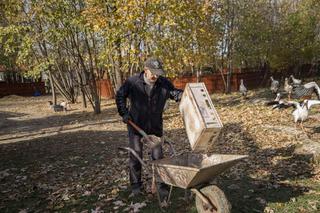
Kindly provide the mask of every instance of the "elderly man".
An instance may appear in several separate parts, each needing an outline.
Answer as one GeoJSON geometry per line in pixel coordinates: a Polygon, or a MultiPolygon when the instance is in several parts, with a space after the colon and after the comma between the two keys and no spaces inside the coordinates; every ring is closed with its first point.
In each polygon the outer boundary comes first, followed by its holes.
{"type": "MultiPolygon", "coordinates": [[[[119,89],[116,94],[116,102],[119,114],[122,116],[124,123],[128,123],[128,119],[132,121],[145,131],[148,134],[160,137],[163,135],[163,120],[162,115],[166,101],[170,98],[176,101],[180,101],[183,91],[175,88],[169,80],[162,76],[165,74],[161,62],[156,58],[148,58],[144,64],[144,71],[127,79],[123,85],[119,89]],[[127,107],[127,98],[130,102],[130,108],[127,107]]],[[[130,181],[133,196],[142,193],[141,168],[141,164],[131,153],[130,156],[129,163],[130,181]]],[[[127,125],[129,138],[129,145],[142,159],[143,151],[143,145],[141,141],[142,136],[134,129],[129,125],[127,125]]],[[[153,160],[159,159],[163,158],[162,145],[152,148],[151,152],[151,156],[153,160]]],[[[167,194],[167,188],[165,184],[160,184],[159,187],[160,196],[167,194]]]]}

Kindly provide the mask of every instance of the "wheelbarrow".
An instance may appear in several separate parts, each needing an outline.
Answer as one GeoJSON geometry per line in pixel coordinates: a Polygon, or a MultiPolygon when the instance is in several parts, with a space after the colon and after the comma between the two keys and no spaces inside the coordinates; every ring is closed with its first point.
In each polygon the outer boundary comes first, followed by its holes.
{"type": "MultiPolygon", "coordinates": [[[[218,175],[248,156],[244,155],[233,155],[215,154],[208,156],[204,154],[189,153],[185,153],[180,155],[169,158],[165,158],[158,160],[151,161],[152,166],[156,174],[161,181],[171,186],[168,198],[169,202],[172,189],[172,185],[184,189],[190,189],[196,196],[196,207],[199,213],[215,212],[220,213],[229,213],[231,208],[231,207],[226,197],[221,189],[214,185],[210,185],[210,182],[218,175]]],[[[129,151],[140,161],[142,165],[147,166],[147,165],[138,155],[133,149],[126,147],[122,147],[119,149],[124,149],[129,151]]],[[[159,192],[158,197],[159,199],[159,192]]]]}
{"type": "MultiPolygon", "coordinates": [[[[171,186],[168,198],[167,199],[167,203],[169,202],[173,186],[185,189],[190,189],[196,196],[196,208],[199,213],[230,213],[231,207],[223,191],[216,186],[209,183],[217,176],[236,164],[241,160],[248,157],[247,155],[238,155],[216,154],[209,156],[205,154],[191,153],[185,153],[177,155],[171,143],[169,142],[169,147],[174,157],[165,158],[151,161],[153,174],[158,176],[161,181],[171,186]]],[[[156,137],[149,136],[141,129],[132,122],[129,123],[144,137],[145,142],[154,145],[154,144],[159,145],[160,139],[156,137]]],[[[128,147],[119,147],[118,149],[130,151],[132,155],[136,157],[143,166],[147,166],[147,165],[134,150],[128,147]]],[[[159,193],[157,190],[159,204],[161,205],[159,193]]],[[[163,140],[164,143],[167,140],[163,140]]]]}

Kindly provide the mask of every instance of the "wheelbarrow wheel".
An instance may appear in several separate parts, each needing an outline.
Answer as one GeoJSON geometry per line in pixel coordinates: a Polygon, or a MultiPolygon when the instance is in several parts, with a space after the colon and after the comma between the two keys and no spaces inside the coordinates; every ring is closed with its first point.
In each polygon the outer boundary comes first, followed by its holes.
{"type": "Polygon", "coordinates": [[[216,210],[214,209],[210,210],[206,204],[197,196],[196,197],[196,205],[198,213],[230,213],[231,211],[231,206],[225,195],[223,191],[216,186],[214,185],[210,185],[200,189],[201,193],[210,200],[211,204],[216,208],[216,210]]]}

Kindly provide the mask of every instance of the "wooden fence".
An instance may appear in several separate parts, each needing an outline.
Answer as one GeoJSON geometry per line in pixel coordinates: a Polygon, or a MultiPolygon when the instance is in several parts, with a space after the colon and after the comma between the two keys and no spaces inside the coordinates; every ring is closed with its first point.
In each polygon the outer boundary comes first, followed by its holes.
{"type": "MultiPolygon", "coordinates": [[[[289,70],[278,72],[267,73],[263,71],[257,70],[252,70],[250,71],[233,73],[231,77],[231,91],[233,92],[238,91],[240,84],[240,80],[243,79],[245,86],[249,89],[255,89],[261,87],[265,87],[270,85],[270,76],[275,76],[273,77],[283,83],[285,77],[289,77],[293,72],[289,70]]],[[[224,79],[226,82],[227,74],[222,75],[219,73],[215,73],[217,74],[212,74],[201,76],[200,75],[199,82],[204,82],[207,88],[209,93],[218,93],[225,92],[225,88],[224,79]]],[[[188,76],[184,77],[179,77],[170,79],[176,88],[183,89],[187,83],[197,82],[196,76],[188,76]]],[[[103,83],[101,83],[101,93],[102,97],[109,98],[114,98],[114,93],[111,84],[109,80],[103,80],[103,83]]],[[[295,75],[300,78],[313,77],[317,75],[317,73],[310,73],[308,67],[299,74],[300,75],[295,75]]]]}
{"type": "MultiPolygon", "coordinates": [[[[43,82],[33,83],[8,83],[0,82],[0,97],[8,95],[13,95],[30,96],[34,95],[37,90],[42,94],[45,94],[45,86],[43,82]]],[[[240,83],[240,79],[244,79],[245,85],[250,89],[257,88],[262,80],[263,75],[259,72],[252,72],[248,73],[236,73],[232,75],[231,80],[231,90],[236,91],[239,87],[240,83]]],[[[205,83],[209,93],[225,92],[225,86],[221,74],[212,74],[199,77],[201,78],[198,80],[205,83]]],[[[114,97],[114,91],[111,84],[110,80],[104,79],[97,82],[98,87],[102,97],[109,99],[114,97]]],[[[193,82],[197,82],[196,76],[191,76],[189,77],[181,77],[170,79],[176,88],[184,89],[186,84],[193,82]]],[[[225,80],[228,75],[224,75],[225,80]]]]}
{"type": "Polygon", "coordinates": [[[0,82],[0,97],[2,97],[8,95],[13,95],[28,96],[32,96],[36,94],[36,92],[38,92],[43,95],[44,93],[45,95],[45,86],[44,82],[24,83],[12,83],[0,82]]]}
{"type": "MultiPolygon", "coordinates": [[[[247,72],[243,73],[234,73],[231,77],[231,91],[237,91],[239,87],[240,83],[240,79],[243,79],[245,84],[248,89],[252,89],[256,88],[260,86],[264,86],[266,84],[261,84],[264,76],[262,72],[247,72]]],[[[199,82],[204,82],[207,88],[209,93],[217,93],[225,91],[225,86],[221,74],[211,74],[209,75],[202,76],[199,78],[199,82]]],[[[100,87],[101,96],[108,99],[114,97],[114,92],[110,80],[105,79],[97,82],[100,87]]],[[[170,79],[176,88],[183,89],[187,83],[197,82],[197,78],[194,76],[189,76],[187,77],[179,77],[170,79]]],[[[227,79],[227,75],[225,73],[224,77],[225,81],[227,79]]]]}
{"type": "MultiPolygon", "coordinates": [[[[300,70],[296,73],[291,69],[279,71],[270,72],[266,72],[262,70],[257,70],[253,69],[247,70],[244,72],[236,72],[231,75],[231,91],[238,91],[240,84],[240,80],[243,79],[245,86],[249,89],[255,89],[261,87],[265,87],[270,86],[270,76],[272,76],[277,80],[283,85],[284,79],[292,74],[296,77],[300,79],[309,78],[320,76],[320,71],[311,70],[311,65],[307,64],[302,66],[300,70]]],[[[207,75],[199,77],[199,82],[204,82],[207,88],[209,93],[216,93],[225,92],[224,80],[226,81],[227,77],[227,73],[222,76],[219,72],[214,74],[207,75]]],[[[178,77],[171,80],[176,87],[181,89],[185,88],[186,83],[197,82],[197,78],[194,76],[190,76],[186,77],[178,77]]]]}
{"type": "Polygon", "coordinates": [[[99,86],[98,88],[102,97],[109,99],[113,98],[114,96],[114,92],[113,88],[111,84],[111,81],[108,79],[104,79],[97,81],[97,85],[99,86]]]}
{"type": "MultiPolygon", "coordinates": [[[[240,80],[243,79],[245,85],[248,89],[252,89],[257,88],[260,86],[264,86],[262,82],[264,76],[262,72],[248,72],[244,73],[236,73],[231,76],[231,91],[237,91],[239,87],[240,83],[240,80]]],[[[199,82],[204,82],[206,86],[209,93],[215,93],[224,92],[225,90],[225,84],[223,78],[224,78],[226,82],[227,76],[225,73],[222,78],[221,74],[212,74],[208,75],[202,76],[199,78],[199,82]]],[[[188,83],[197,82],[197,78],[194,76],[190,76],[188,77],[180,77],[172,79],[171,79],[175,87],[179,88],[180,89],[184,89],[187,82],[188,83]]]]}
{"type": "MultiPolygon", "coordinates": [[[[270,76],[273,75],[275,79],[279,80],[283,82],[285,77],[289,77],[289,75],[294,73],[287,71],[268,73],[257,70],[255,71],[249,71],[238,73],[233,73],[231,77],[231,91],[237,91],[239,88],[240,80],[243,79],[245,86],[249,89],[254,89],[260,87],[264,87],[270,85],[270,76]]],[[[43,82],[35,83],[8,83],[0,82],[0,97],[13,94],[24,96],[29,96],[33,95],[37,89],[41,94],[45,94],[45,87],[43,82]]],[[[219,93],[225,91],[225,87],[223,79],[227,80],[227,74],[222,75],[219,73],[201,76],[199,79],[199,82],[204,82],[207,88],[209,93],[219,93]]],[[[97,82],[98,84],[100,93],[102,97],[109,99],[114,97],[114,91],[112,86],[110,80],[104,79],[97,82]]],[[[179,77],[170,79],[176,88],[184,89],[186,84],[193,82],[197,82],[197,78],[194,76],[190,76],[186,77],[179,77]]],[[[312,77],[320,74],[318,73],[310,73],[308,66],[301,74],[296,76],[300,78],[307,77],[312,77]]]]}
{"type": "MultiPolygon", "coordinates": [[[[0,82],[0,98],[9,95],[31,96],[35,95],[36,92],[40,92],[41,96],[42,95],[46,94],[45,87],[45,83],[43,82],[29,83],[14,83],[0,82]]],[[[106,79],[102,79],[104,80],[97,81],[97,84],[102,97],[109,98],[113,98],[114,96],[114,92],[110,81],[106,79]]]]}

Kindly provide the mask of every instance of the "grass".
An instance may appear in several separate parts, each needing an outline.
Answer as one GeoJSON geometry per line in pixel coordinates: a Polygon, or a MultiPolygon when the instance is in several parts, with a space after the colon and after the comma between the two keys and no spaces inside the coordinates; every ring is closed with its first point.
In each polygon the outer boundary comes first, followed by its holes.
{"type": "Polygon", "coordinates": [[[312,181],[311,181],[307,179],[303,179],[305,180],[292,181],[292,185],[293,184],[301,186],[306,187],[310,190],[296,197],[290,199],[288,202],[284,203],[276,203],[278,202],[269,203],[268,206],[275,210],[275,212],[283,213],[288,212],[293,212],[291,213],[298,212],[315,212],[313,213],[319,212],[320,208],[320,182],[312,181]]]}

